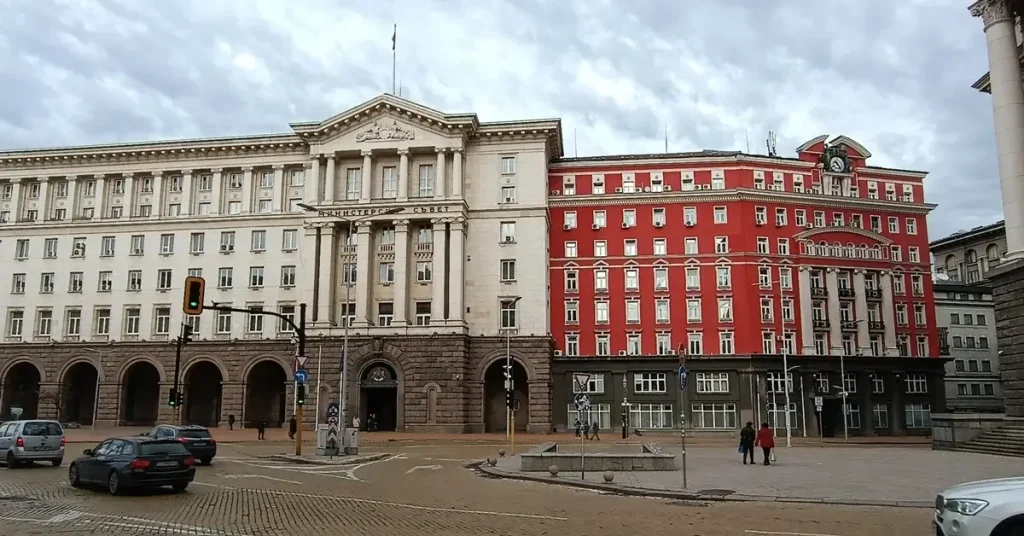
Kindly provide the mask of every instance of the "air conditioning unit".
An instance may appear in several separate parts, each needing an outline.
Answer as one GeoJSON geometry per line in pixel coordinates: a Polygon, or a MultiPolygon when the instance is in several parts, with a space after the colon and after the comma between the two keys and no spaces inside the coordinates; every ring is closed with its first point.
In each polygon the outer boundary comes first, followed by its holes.
{"type": "Polygon", "coordinates": [[[502,243],[504,243],[509,244],[514,242],[514,238],[510,236],[506,236],[505,238],[504,236],[502,243]]]}
{"type": "Polygon", "coordinates": [[[648,192],[648,194],[651,190],[652,189],[648,186],[645,186],[643,189],[644,192],[648,192]]]}
{"type": "Polygon", "coordinates": [[[688,221],[683,224],[687,227],[694,227],[695,225],[695,223],[691,221],[688,221]]]}
{"type": "Polygon", "coordinates": [[[667,185],[666,185],[663,187],[663,191],[666,192],[670,192],[671,190],[671,186],[667,185]]]}
{"type": "Polygon", "coordinates": [[[656,228],[660,228],[664,227],[664,223],[662,222],[655,222],[654,225],[656,228]]]}
{"type": "Polygon", "coordinates": [[[549,195],[556,196],[560,194],[560,191],[558,190],[552,190],[549,195]]]}
{"type": "Polygon", "coordinates": [[[601,228],[600,225],[596,224],[592,224],[592,230],[598,230],[601,228]]]}
{"type": "Polygon", "coordinates": [[[507,203],[512,203],[514,202],[514,198],[512,197],[505,197],[504,199],[504,203],[509,204],[507,203]]]}
{"type": "Polygon", "coordinates": [[[807,229],[813,229],[814,227],[813,223],[807,223],[803,226],[807,229]]]}
{"type": "Polygon", "coordinates": [[[220,251],[225,252],[230,252],[234,249],[233,245],[227,244],[221,244],[220,249],[220,251]]]}
{"type": "Polygon", "coordinates": [[[628,353],[624,350],[619,350],[618,353],[619,356],[626,356],[627,354],[628,353]]]}
{"type": "Polygon", "coordinates": [[[765,222],[763,221],[757,221],[756,220],[755,225],[759,227],[765,225],[765,222]]]}
{"type": "Polygon", "coordinates": [[[140,248],[136,248],[133,250],[133,254],[136,255],[143,255],[144,251],[140,248]]]}
{"type": "Polygon", "coordinates": [[[563,227],[563,229],[567,231],[572,229],[573,227],[572,225],[568,224],[564,224],[563,227]]]}
{"type": "Polygon", "coordinates": [[[560,350],[554,350],[553,355],[557,357],[563,355],[563,352],[560,350]]]}
{"type": "Polygon", "coordinates": [[[631,227],[629,223],[625,222],[623,222],[621,226],[623,229],[627,229],[631,227]]]}
{"type": "Polygon", "coordinates": [[[776,222],[775,225],[776,228],[780,228],[784,227],[784,224],[780,222],[776,222]]]}

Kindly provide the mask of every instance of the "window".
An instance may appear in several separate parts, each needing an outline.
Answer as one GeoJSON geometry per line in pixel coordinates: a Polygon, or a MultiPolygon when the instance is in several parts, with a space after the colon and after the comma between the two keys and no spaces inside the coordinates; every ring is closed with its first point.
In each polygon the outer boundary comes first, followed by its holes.
{"type": "Polygon", "coordinates": [[[249,278],[249,287],[255,289],[264,287],[264,267],[260,266],[250,267],[249,278]]]}
{"type": "Polygon", "coordinates": [[[125,335],[137,336],[140,332],[141,314],[141,310],[136,307],[130,307],[125,309],[125,318],[124,331],[125,335]]]}
{"type": "Polygon", "coordinates": [[[696,267],[691,268],[689,266],[686,270],[686,290],[698,290],[701,288],[700,283],[700,268],[696,267]]]}
{"type": "Polygon", "coordinates": [[[908,246],[908,261],[912,263],[916,263],[920,262],[920,257],[919,248],[915,246],[908,246]]]}
{"type": "Polygon", "coordinates": [[[281,280],[280,285],[284,288],[290,288],[296,286],[296,266],[292,265],[286,265],[281,267],[281,280]]]}
{"type": "Polygon", "coordinates": [[[40,280],[40,293],[48,294],[54,292],[55,273],[49,272],[47,273],[42,273],[40,280]]]}
{"type": "Polygon", "coordinates": [[[228,311],[217,311],[217,317],[215,329],[217,334],[230,334],[232,329],[232,314],[228,311]]]}
{"type": "Polygon", "coordinates": [[[630,408],[630,423],[633,427],[641,429],[672,428],[673,410],[671,404],[633,404],[630,408]]]}
{"type": "Polygon", "coordinates": [[[517,309],[518,299],[502,299],[500,302],[500,328],[503,330],[516,330],[518,326],[517,321],[517,309]]]}
{"type": "Polygon", "coordinates": [[[236,215],[241,214],[242,210],[242,203],[239,201],[228,201],[228,214],[232,215],[236,215]]]}
{"type": "Polygon", "coordinates": [[[170,290],[172,286],[173,282],[172,269],[159,269],[157,281],[158,279],[157,290],[170,290]]]}
{"type": "MultiPolygon", "coordinates": [[[[257,205],[257,213],[273,213],[273,201],[269,199],[259,199],[257,205]]],[[[171,205],[172,209],[176,205],[171,205]]]]}
{"type": "Polygon", "coordinates": [[[789,255],[790,253],[789,243],[789,239],[785,238],[779,238],[777,241],[778,255],[789,255]]]}
{"type": "Polygon", "coordinates": [[[662,324],[666,324],[670,322],[669,300],[665,299],[660,299],[656,301],[656,323],[662,324]]]}
{"type": "Polygon", "coordinates": [[[197,232],[195,233],[191,233],[190,238],[190,254],[200,254],[204,252],[205,242],[205,233],[201,232],[197,232]]]}
{"type": "Polygon", "coordinates": [[[732,299],[727,297],[718,298],[718,316],[720,322],[732,322],[733,318],[733,314],[732,299]]]}
{"type": "Polygon", "coordinates": [[[516,227],[515,222],[504,221],[500,223],[500,229],[499,240],[503,243],[514,243],[516,239],[516,227]]]}
{"type": "Polygon", "coordinates": [[[655,227],[663,227],[666,222],[666,213],[664,208],[654,208],[652,212],[652,221],[655,227]]]}
{"type": "Polygon", "coordinates": [[[416,302],[415,307],[415,321],[417,326],[426,326],[430,324],[431,308],[431,302],[416,302]]]}
{"type": "Polygon", "coordinates": [[[57,249],[58,243],[56,238],[48,238],[44,240],[44,253],[43,257],[50,259],[57,257],[57,249]]]}
{"type": "MultiPolygon", "coordinates": [[[[348,200],[355,200],[360,199],[362,178],[361,174],[362,170],[359,168],[350,168],[346,170],[346,193],[345,198],[348,200]]],[[[421,195],[424,187],[423,168],[426,166],[420,166],[420,183],[421,195]]],[[[430,184],[430,190],[432,195],[433,184],[431,179],[430,184]]]]}
{"type": "Polygon", "coordinates": [[[130,291],[142,291],[142,270],[130,270],[128,273],[128,282],[127,289],[130,291]]]}
{"type": "Polygon", "coordinates": [[[623,209],[623,227],[632,227],[636,226],[636,213],[635,209],[623,209]]]}
{"type": "Polygon", "coordinates": [[[564,302],[565,318],[565,324],[579,324],[579,302],[574,300],[568,300],[564,302]]]}
{"type": "Polygon", "coordinates": [[[397,169],[393,166],[385,166],[382,171],[382,197],[387,198],[393,198],[397,197],[398,190],[397,169]]]}
{"type": "Polygon", "coordinates": [[[282,233],[282,251],[293,251],[298,249],[298,231],[295,229],[285,229],[282,233]]]}
{"type": "Polygon", "coordinates": [[[19,338],[23,335],[24,311],[20,310],[8,310],[7,327],[7,336],[19,338]]]}
{"type": "Polygon", "coordinates": [[[675,355],[675,350],[672,345],[671,338],[671,333],[666,332],[656,333],[656,351],[658,355],[675,355]]]}
{"type": "Polygon", "coordinates": [[[653,250],[655,256],[663,256],[667,255],[667,243],[666,239],[662,238],[655,238],[653,242],[653,250]]]}
{"type": "Polygon", "coordinates": [[[593,226],[597,228],[603,228],[607,226],[607,218],[606,211],[602,210],[596,210],[593,214],[593,226]]]}
{"type": "Polygon", "coordinates": [[[71,337],[78,337],[81,333],[81,310],[76,308],[68,308],[65,313],[65,335],[71,337]]]}
{"type": "Polygon", "coordinates": [[[72,246],[72,250],[71,257],[76,258],[81,258],[85,256],[86,250],[86,239],[83,237],[77,237],[73,239],[72,246]]]}
{"type": "Polygon", "coordinates": [[[603,240],[594,240],[594,257],[607,257],[607,241],[603,240]]]}
{"type": "MultiPolygon", "coordinates": [[[[433,165],[428,164],[419,166],[418,177],[418,183],[419,197],[432,197],[434,194],[434,169],[433,165]]],[[[359,173],[359,170],[349,170],[349,199],[357,199],[359,194],[357,193],[352,198],[351,176],[353,172],[359,173]]]]}
{"type": "Polygon", "coordinates": [[[98,275],[98,292],[111,292],[113,284],[113,272],[109,271],[101,271],[98,275]]]}
{"type": "Polygon", "coordinates": [[[914,304],[914,311],[915,325],[921,327],[926,326],[926,322],[925,307],[923,304],[914,304]]]}
{"type": "Polygon", "coordinates": [[[791,402],[789,405],[788,420],[786,408],[784,404],[770,403],[767,404],[767,414],[769,425],[777,430],[785,430],[786,428],[795,429],[798,422],[796,415],[796,403],[791,402]]]}
{"type": "Polygon", "coordinates": [[[565,354],[568,356],[579,356],[579,333],[567,333],[565,340],[565,354]]]}
{"type": "Polygon", "coordinates": [[[595,301],[595,323],[604,324],[609,323],[609,302],[605,301],[595,301]]]}
{"type": "Polygon", "coordinates": [[[232,288],[233,284],[233,268],[229,267],[224,267],[219,269],[218,274],[218,288],[223,289],[228,289],[232,288]]]}
{"type": "Polygon", "coordinates": [[[647,372],[643,373],[634,373],[634,393],[638,394],[645,393],[663,393],[667,392],[667,377],[665,373],[656,373],[647,372]]]}
{"type": "Polygon", "coordinates": [[[725,224],[728,222],[727,215],[727,207],[713,207],[714,223],[717,224],[725,224]]]}
{"type": "Polygon", "coordinates": [[[564,254],[566,258],[577,258],[577,243],[574,241],[567,241],[564,245],[564,254]]]}
{"type": "Polygon", "coordinates": [[[728,266],[716,266],[716,280],[718,289],[731,289],[731,268],[728,266]]]}
{"type": "Polygon", "coordinates": [[[755,224],[759,225],[763,225],[767,223],[767,211],[766,207],[755,207],[755,224]]]}
{"type": "Polygon", "coordinates": [[[783,393],[786,385],[788,384],[789,393],[793,393],[793,380],[792,373],[787,373],[784,380],[782,372],[768,372],[766,375],[767,389],[769,393],[783,393]]]}
{"type": "Polygon", "coordinates": [[[729,331],[719,331],[720,347],[719,352],[724,355],[732,355],[735,351],[735,337],[733,332],[729,331]]]}
{"type": "Polygon", "coordinates": [[[626,291],[639,291],[639,270],[635,268],[624,269],[624,285],[626,291]]]}
{"type": "Polygon", "coordinates": [[[602,430],[608,430],[612,427],[611,416],[611,404],[603,403],[605,404],[592,404],[589,410],[581,416],[576,409],[574,404],[567,404],[567,422],[573,425],[578,422],[582,424],[585,423],[596,423],[602,430]]]}
{"type": "Polygon", "coordinates": [[[873,426],[877,429],[887,429],[889,426],[889,422],[888,405],[884,403],[875,403],[873,406],[873,426]]]}
{"type": "Polygon", "coordinates": [[[577,213],[574,211],[568,211],[563,214],[563,227],[566,229],[575,229],[577,226],[577,213]]]}
{"type": "Polygon", "coordinates": [[[905,380],[906,394],[924,394],[928,393],[927,377],[921,373],[907,373],[905,380]]]}
{"type": "Polygon", "coordinates": [[[757,253],[762,254],[769,254],[769,237],[757,237],[756,249],[757,253]]]}
{"type": "Polygon", "coordinates": [[[684,224],[687,226],[694,226],[697,222],[697,211],[696,207],[684,207],[683,211],[684,217],[684,224]]]}
{"type": "Polygon", "coordinates": [[[603,174],[593,174],[592,177],[592,193],[596,195],[605,194],[605,182],[603,174]]]}
{"type": "Polygon", "coordinates": [[[392,325],[394,313],[394,304],[391,302],[382,302],[378,304],[378,313],[377,324],[378,326],[387,327],[392,325]]]}
{"type": "Polygon", "coordinates": [[[715,254],[725,254],[729,252],[729,246],[728,237],[722,236],[718,237],[715,237],[715,254]]]}
{"type": "Polygon", "coordinates": [[[36,336],[44,337],[48,337],[52,336],[52,329],[53,311],[50,309],[40,309],[37,311],[36,324],[36,336]]]}
{"type": "Polygon", "coordinates": [[[729,377],[727,372],[720,372],[708,373],[702,372],[696,374],[697,393],[729,393],[729,377]]]}
{"type": "Polygon", "coordinates": [[[905,223],[906,233],[909,235],[917,235],[917,223],[916,219],[912,218],[906,218],[905,223]]]}
{"type": "Polygon", "coordinates": [[[633,239],[626,239],[624,242],[624,256],[637,256],[638,252],[637,247],[637,240],[633,239]]]}
{"type": "Polygon", "coordinates": [[[687,237],[684,241],[684,253],[687,255],[696,255],[700,252],[698,247],[699,243],[698,238],[694,237],[687,237]]]}
{"type": "Polygon", "coordinates": [[[101,242],[101,251],[100,256],[105,257],[110,257],[114,256],[115,252],[115,237],[109,236],[103,236],[101,242]]]}
{"type": "Polygon", "coordinates": [[[771,267],[767,265],[762,265],[758,267],[758,280],[759,288],[764,289],[772,289],[771,267]]]}
{"type": "Polygon", "coordinates": [[[95,308],[94,314],[95,322],[94,330],[96,335],[101,336],[106,336],[110,334],[110,330],[111,310],[106,307],[95,308]]]}
{"type": "Polygon", "coordinates": [[[608,271],[605,269],[595,269],[594,273],[595,291],[599,291],[604,292],[608,291],[608,271]]]}
{"type": "Polygon", "coordinates": [[[595,341],[595,351],[596,355],[601,356],[607,356],[611,354],[610,347],[610,339],[608,334],[596,334],[595,341]]]}
{"type": "Polygon", "coordinates": [[[626,323],[636,324],[640,323],[640,302],[636,299],[626,300],[626,323]]]}
{"type": "Polygon", "coordinates": [[[930,404],[924,403],[919,404],[906,404],[905,409],[905,424],[908,429],[912,429],[931,428],[931,415],[930,404]]]}
{"type": "Polygon", "coordinates": [[[701,299],[687,299],[687,322],[697,323],[701,322],[701,299]]]}
{"type": "Polygon", "coordinates": [[[635,178],[634,174],[630,173],[622,173],[622,185],[621,189],[622,193],[633,193],[637,191],[635,184],[635,178]]]}
{"type": "Polygon", "coordinates": [[[23,273],[18,273],[13,275],[12,280],[12,287],[11,294],[25,294],[27,274],[23,273]]]}
{"type": "Polygon", "coordinates": [[[564,275],[565,289],[566,292],[578,292],[578,271],[574,270],[566,270],[564,275]]]}
{"type": "Polygon", "coordinates": [[[395,283],[395,274],[394,263],[388,262],[381,262],[379,266],[379,283],[387,285],[395,283]]]}
{"type": "Polygon", "coordinates": [[[509,204],[516,202],[516,191],[514,186],[502,186],[500,191],[502,203],[509,204]]]}
{"type": "Polygon", "coordinates": [[[235,243],[235,231],[225,231],[221,232],[220,239],[220,251],[225,253],[229,253],[234,251],[235,243]]]}
{"type": "MultiPolygon", "coordinates": [[[[604,375],[599,373],[591,373],[582,391],[575,380],[573,382],[573,393],[602,394],[605,392],[605,386],[604,375]]],[[[573,374],[573,378],[575,378],[575,374],[573,374]]]]}
{"type": "Polygon", "coordinates": [[[501,156],[501,175],[510,175],[516,173],[516,158],[513,156],[501,156]]]}
{"type": "Polygon", "coordinates": [[[171,315],[170,307],[158,306],[154,309],[154,320],[153,333],[157,335],[166,335],[170,333],[171,315]]]}
{"type": "Polygon", "coordinates": [[[664,267],[656,267],[654,270],[654,284],[655,290],[660,291],[668,290],[669,286],[668,273],[668,268],[664,267]]]}
{"type": "Polygon", "coordinates": [[[255,230],[251,232],[251,251],[256,252],[260,252],[265,251],[266,247],[266,231],[262,230],[255,230]]]}
{"type": "Polygon", "coordinates": [[[691,405],[691,413],[692,425],[695,428],[706,429],[734,429],[737,427],[736,410],[735,404],[727,403],[695,403],[691,405]]]}

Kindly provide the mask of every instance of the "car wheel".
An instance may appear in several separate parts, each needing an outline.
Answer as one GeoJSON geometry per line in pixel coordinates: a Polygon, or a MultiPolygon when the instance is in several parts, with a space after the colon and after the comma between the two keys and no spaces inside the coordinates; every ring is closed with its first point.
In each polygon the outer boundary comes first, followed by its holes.
{"type": "Polygon", "coordinates": [[[1005,532],[1006,536],[1024,536],[1024,524],[1019,524],[1010,528],[1008,532],[1005,532]]]}
{"type": "Polygon", "coordinates": [[[55,467],[59,467],[63,463],[63,459],[61,458],[57,458],[59,459],[55,459],[51,460],[52,465],[55,467]]]}
{"type": "Polygon", "coordinates": [[[187,489],[188,485],[188,483],[176,483],[178,484],[173,484],[171,487],[174,492],[179,493],[183,492],[187,489]]]}
{"type": "Polygon", "coordinates": [[[9,469],[16,469],[19,465],[12,452],[8,452],[6,459],[6,464],[9,469]]]}
{"type": "Polygon", "coordinates": [[[81,483],[78,471],[77,465],[73,464],[69,468],[68,479],[69,483],[72,488],[77,488],[81,486],[81,483]]]}
{"type": "Polygon", "coordinates": [[[109,475],[107,484],[108,490],[111,495],[118,495],[122,492],[121,487],[119,480],[119,476],[116,471],[112,471],[109,475]]]}
{"type": "Polygon", "coordinates": [[[212,458],[205,457],[207,458],[201,458],[200,461],[201,465],[207,466],[211,464],[212,460],[212,458]]]}

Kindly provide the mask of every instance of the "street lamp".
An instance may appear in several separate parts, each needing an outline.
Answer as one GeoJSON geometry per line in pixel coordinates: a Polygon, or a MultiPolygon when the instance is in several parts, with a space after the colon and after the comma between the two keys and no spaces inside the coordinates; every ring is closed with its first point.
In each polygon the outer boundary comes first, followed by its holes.
{"type": "MultiPolygon", "coordinates": [[[[780,344],[784,370],[783,381],[785,400],[786,443],[786,447],[791,447],[791,441],[792,437],[791,430],[792,426],[791,405],[790,395],[791,387],[790,377],[791,371],[798,369],[799,365],[789,367],[788,362],[788,351],[785,338],[787,332],[783,329],[783,334],[778,337],[778,341],[780,344]]],[[[769,280],[765,281],[760,280],[751,284],[751,286],[757,286],[762,290],[770,290],[773,284],[783,285],[783,281],[773,281],[769,280]]],[[[776,409],[775,415],[777,416],[777,405],[775,405],[776,409]]]]}
{"type": "MultiPolygon", "coordinates": [[[[347,398],[347,384],[349,339],[350,317],[348,309],[350,301],[352,281],[345,281],[346,290],[345,315],[343,330],[343,347],[342,364],[339,377],[340,416],[343,427],[348,427],[347,411],[348,407],[347,398]]],[[[325,211],[304,203],[297,203],[296,206],[307,212],[313,212],[319,216],[333,218],[349,225],[348,233],[351,235],[352,226],[357,222],[379,216],[402,212],[402,208],[395,207],[378,213],[354,218],[349,218],[325,211]]]]}
{"type": "MultiPolygon", "coordinates": [[[[505,382],[506,391],[511,393],[514,398],[514,381],[510,348],[511,334],[514,326],[510,325],[506,325],[505,329],[506,333],[506,372],[507,376],[505,382]]],[[[512,430],[514,425],[513,416],[513,409],[511,405],[506,404],[506,439],[511,438],[512,430]]],[[[506,302],[510,306],[515,314],[517,304],[522,298],[522,296],[517,296],[506,302]]],[[[516,314],[516,326],[518,323],[518,319],[516,314]]]]}
{"type": "Polygon", "coordinates": [[[98,412],[100,388],[100,383],[102,376],[104,352],[90,348],[84,348],[81,350],[97,354],[97,375],[94,392],[94,403],[91,430],[95,431],[96,427],[96,422],[98,418],[98,412]]]}

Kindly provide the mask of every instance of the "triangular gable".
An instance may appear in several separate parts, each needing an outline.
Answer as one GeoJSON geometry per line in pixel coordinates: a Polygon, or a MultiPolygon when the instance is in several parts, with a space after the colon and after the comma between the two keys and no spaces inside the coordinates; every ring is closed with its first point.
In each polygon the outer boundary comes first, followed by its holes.
{"type": "Polygon", "coordinates": [[[817,227],[805,230],[794,235],[794,239],[799,240],[808,240],[817,235],[837,232],[855,234],[863,237],[872,239],[882,244],[888,245],[893,243],[892,240],[878,233],[868,230],[850,226],[841,227],[835,226],[828,226],[826,227],[817,227]]]}
{"type": "Polygon", "coordinates": [[[625,266],[635,267],[640,266],[638,262],[634,260],[629,260],[624,263],[625,266]]]}
{"type": "Polygon", "coordinates": [[[695,258],[690,258],[685,261],[684,264],[689,265],[699,265],[701,264],[699,260],[695,258]]]}
{"type": "Polygon", "coordinates": [[[784,265],[791,265],[795,264],[789,259],[783,259],[779,261],[779,264],[784,265]]]}
{"type": "Polygon", "coordinates": [[[475,114],[446,114],[439,111],[390,94],[383,94],[320,122],[302,122],[289,124],[294,132],[306,139],[320,139],[329,138],[361,126],[371,126],[374,119],[387,115],[406,123],[414,124],[436,132],[464,131],[469,132],[475,131],[479,123],[475,114]]]}
{"type": "Polygon", "coordinates": [[[668,261],[663,259],[659,259],[652,263],[656,266],[665,266],[669,265],[668,261]]]}
{"type": "Polygon", "coordinates": [[[714,262],[717,264],[732,264],[732,262],[729,258],[721,257],[714,262]]]}
{"type": "Polygon", "coordinates": [[[610,265],[605,261],[601,260],[596,262],[592,265],[596,268],[606,268],[610,265]]]}
{"type": "Polygon", "coordinates": [[[771,260],[767,258],[763,258],[763,257],[755,261],[759,264],[771,264],[771,260]]]}
{"type": "Polygon", "coordinates": [[[805,152],[815,153],[819,153],[823,152],[823,145],[828,138],[829,134],[824,134],[811,139],[797,147],[796,152],[797,154],[805,152]],[[814,147],[818,145],[822,145],[821,147],[814,147]]]}
{"type": "Polygon", "coordinates": [[[579,265],[576,262],[572,261],[567,261],[563,266],[563,267],[568,268],[578,268],[579,265]]]}
{"type": "Polygon", "coordinates": [[[850,149],[850,156],[859,157],[866,159],[872,157],[871,153],[861,144],[845,135],[840,135],[829,143],[832,145],[842,145],[850,149]]]}

